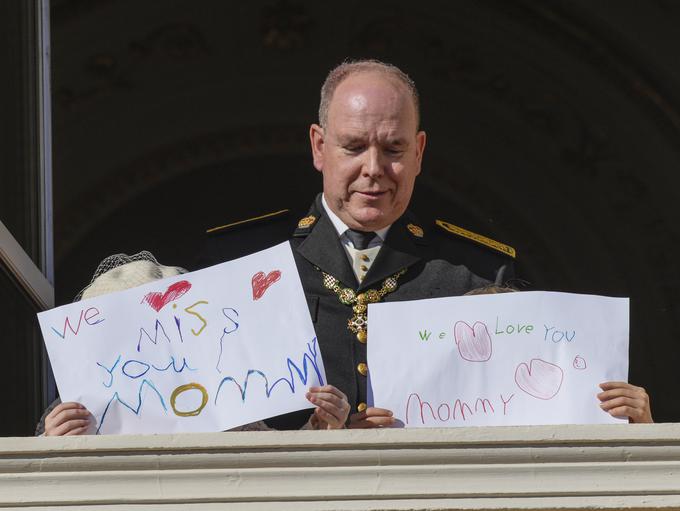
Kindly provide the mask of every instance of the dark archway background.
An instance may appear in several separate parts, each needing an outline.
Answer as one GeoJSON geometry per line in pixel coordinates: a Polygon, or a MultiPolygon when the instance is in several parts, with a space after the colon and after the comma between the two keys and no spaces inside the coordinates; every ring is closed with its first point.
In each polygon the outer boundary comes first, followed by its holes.
{"type": "Polygon", "coordinates": [[[429,137],[424,169],[414,198],[416,208],[515,246],[519,254],[519,273],[536,288],[632,297],[631,380],[649,389],[657,421],[680,421],[680,408],[669,391],[679,387],[676,322],[679,308],[680,272],[674,258],[679,251],[680,79],[677,57],[680,46],[680,3],[670,0],[636,0],[547,2],[525,0],[326,2],[276,0],[238,3],[213,0],[52,0],[52,24],[56,285],[58,303],[68,302],[88,281],[99,260],[112,253],[151,250],[166,264],[189,265],[208,227],[309,202],[321,184],[308,156],[307,126],[316,119],[319,86],[330,67],[348,57],[374,57],[393,62],[412,74],[422,94],[423,123],[429,137]]]}

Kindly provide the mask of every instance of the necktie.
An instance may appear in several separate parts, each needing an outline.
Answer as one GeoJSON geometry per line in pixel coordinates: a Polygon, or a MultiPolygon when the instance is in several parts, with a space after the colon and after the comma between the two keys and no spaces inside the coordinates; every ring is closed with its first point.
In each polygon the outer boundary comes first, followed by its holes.
{"type": "Polygon", "coordinates": [[[349,229],[345,233],[350,241],[351,241],[355,249],[360,250],[364,250],[368,247],[370,243],[376,236],[376,232],[366,232],[349,229]]]}

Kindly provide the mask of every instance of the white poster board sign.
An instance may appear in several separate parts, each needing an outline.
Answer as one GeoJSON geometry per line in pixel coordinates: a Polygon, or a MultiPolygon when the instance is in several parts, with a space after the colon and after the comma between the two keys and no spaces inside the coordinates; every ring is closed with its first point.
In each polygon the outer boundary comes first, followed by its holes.
{"type": "Polygon", "coordinates": [[[627,381],[628,363],[628,299],[550,292],[518,292],[512,293],[429,299],[416,301],[370,304],[368,312],[368,361],[374,405],[392,410],[398,424],[407,427],[434,427],[621,422],[600,409],[596,394],[601,391],[597,384],[609,380],[627,381]]]}
{"type": "Polygon", "coordinates": [[[325,373],[307,304],[290,247],[287,242],[258,253],[201,270],[67,305],[39,314],[39,320],[62,401],[78,401],[90,410],[96,419],[100,433],[154,433],[220,431],[284,413],[312,407],[305,397],[306,388],[325,383],[325,373]]]}

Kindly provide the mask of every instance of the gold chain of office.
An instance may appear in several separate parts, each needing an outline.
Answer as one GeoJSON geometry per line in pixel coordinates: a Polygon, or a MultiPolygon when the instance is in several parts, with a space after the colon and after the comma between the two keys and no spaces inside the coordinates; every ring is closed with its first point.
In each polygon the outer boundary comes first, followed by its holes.
{"type": "Polygon", "coordinates": [[[339,280],[326,272],[322,272],[323,278],[323,283],[326,288],[336,293],[341,303],[345,305],[351,305],[353,310],[354,314],[348,321],[348,330],[355,334],[360,342],[365,343],[367,339],[367,309],[369,303],[377,303],[386,295],[396,290],[398,286],[398,279],[406,272],[405,268],[389,277],[384,280],[380,289],[369,289],[364,292],[357,294],[353,289],[341,287],[339,280]]]}

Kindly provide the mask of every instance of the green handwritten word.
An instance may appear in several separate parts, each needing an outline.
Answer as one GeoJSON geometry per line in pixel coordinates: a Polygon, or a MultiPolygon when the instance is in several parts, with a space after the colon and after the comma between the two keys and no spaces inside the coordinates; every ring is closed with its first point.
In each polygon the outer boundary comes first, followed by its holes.
{"type": "MultiPolygon", "coordinates": [[[[432,332],[428,331],[425,329],[423,330],[418,332],[421,341],[429,341],[432,334],[432,332]]],[[[445,338],[446,336],[446,332],[441,332],[437,335],[440,340],[445,338]]]]}

